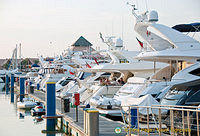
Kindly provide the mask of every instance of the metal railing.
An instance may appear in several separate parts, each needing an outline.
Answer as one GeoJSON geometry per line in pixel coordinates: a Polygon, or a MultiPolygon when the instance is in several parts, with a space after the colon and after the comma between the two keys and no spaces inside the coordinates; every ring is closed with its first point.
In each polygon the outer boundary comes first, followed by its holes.
{"type": "Polygon", "coordinates": [[[121,107],[121,112],[123,119],[124,125],[125,125],[123,129],[126,131],[129,136],[131,136],[131,134],[140,135],[158,135],[160,136],[165,135],[169,135],[173,136],[177,135],[184,136],[200,136],[199,130],[200,116],[200,110],[195,106],[179,106],[175,105],[175,106],[171,105],[167,106],[168,105],[155,105],[153,106],[125,106],[121,107]]]}

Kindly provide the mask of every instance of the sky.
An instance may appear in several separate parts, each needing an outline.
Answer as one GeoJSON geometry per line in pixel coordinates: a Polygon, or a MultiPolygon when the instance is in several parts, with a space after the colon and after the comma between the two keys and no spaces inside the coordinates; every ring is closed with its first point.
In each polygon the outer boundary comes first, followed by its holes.
{"type": "MultiPolygon", "coordinates": [[[[125,3],[129,2],[136,5],[139,13],[149,10],[157,10],[159,17],[158,23],[167,25],[168,26],[173,26],[177,24],[200,22],[200,0],[0,0],[0,58],[6,58],[11,57],[16,44],[22,43],[22,57],[37,57],[38,55],[49,56],[60,54],[77,40],[81,36],[83,36],[93,44],[93,48],[100,47],[100,49],[107,49],[106,45],[102,43],[99,37],[99,32],[106,36],[111,36],[122,37],[124,41],[124,46],[129,50],[139,50],[139,46],[136,40],[136,35],[134,31],[134,25],[135,21],[133,16],[131,13],[131,8],[125,3]]],[[[200,34],[196,34],[194,38],[200,41],[200,34]]]]}

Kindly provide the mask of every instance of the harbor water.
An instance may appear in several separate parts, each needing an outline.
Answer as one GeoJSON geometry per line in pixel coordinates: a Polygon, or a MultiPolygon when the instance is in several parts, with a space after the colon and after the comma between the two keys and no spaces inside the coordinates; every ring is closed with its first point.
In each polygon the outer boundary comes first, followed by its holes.
{"type": "MultiPolygon", "coordinates": [[[[16,103],[10,103],[10,94],[8,95],[6,95],[4,91],[1,90],[0,93],[0,109],[1,107],[0,114],[0,136],[44,136],[47,134],[44,134],[40,131],[45,130],[46,126],[46,121],[41,118],[42,117],[32,117],[30,111],[21,110],[17,109],[16,103]]],[[[56,136],[60,136],[63,134],[56,134],[56,136]]]]}

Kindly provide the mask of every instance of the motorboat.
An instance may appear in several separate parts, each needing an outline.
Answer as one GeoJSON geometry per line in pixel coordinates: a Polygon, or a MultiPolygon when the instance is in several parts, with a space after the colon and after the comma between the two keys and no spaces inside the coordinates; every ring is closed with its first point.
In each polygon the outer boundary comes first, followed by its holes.
{"type": "Polygon", "coordinates": [[[22,109],[30,109],[35,107],[36,106],[36,102],[34,102],[34,99],[30,98],[23,98],[22,102],[17,102],[17,108],[22,109]]]}
{"type": "Polygon", "coordinates": [[[64,77],[60,79],[56,84],[56,91],[59,92],[62,90],[60,89],[67,85],[70,81],[75,80],[73,78],[69,77],[64,77]]]}
{"type": "Polygon", "coordinates": [[[152,96],[151,100],[152,99],[158,103],[159,102],[154,99],[158,96],[163,97],[168,92],[170,88],[176,84],[181,83],[186,83],[182,80],[192,81],[191,80],[195,81],[197,79],[194,77],[189,78],[184,77],[185,71],[191,65],[198,60],[200,56],[198,52],[199,52],[200,46],[199,42],[194,39],[175,30],[169,27],[155,23],[158,21],[157,11],[152,11],[147,15],[148,11],[141,15],[137,15],[135,12],[135,8],[133,8],[133,14],[136,18],[136,23],[134,29],[140,36],[144,40],[146,47],[142,47],[142,52],[135,56],[134,58],[140,60],[149,61],[153,61],[156,68],[156,62],[161,62],[168,63],[169,65],[155,72],[148,78],[136,78],[140,80],[135,82],[135,83],[131,85],[128,91],[124,88],[129,88],[128,84],[122,87],[116,94],[112,99],[102,98],[94,102],[99,104],[97,109],[102,110],[99,108],[103,107],[103,102],[110,103],[109,109],[106,110],[109,111],[111,107],[116,105],[113,105],[117,103],[116,99],[122,103],[127,100],[133,99],[133,103],[137,100],[148,95],[152,96]],[[160,35],[149,30],[148,27],[152,27],[161,33],[160,35]],[[197,51],[193,52],[194,47],[197,51]],[[164,38],[160,37],[164,35],[164,38]]]}
{"type": "Polygon", "coordinates": [[[149,12],[148,11],[140,15],[136,13],[135,9],[135,5],[130,5],[133,6],[132,12],[136,20],[134,27],[135,32],[137,33],[145,46],[140,54],[135,57],[136,58],[140,60],[163,62],[178,65],[183,66],[182,63],[185,62],[191,62],[193,63],[197,61],[200,57],[199,50],[200,52],[200,42],[195,39],[194,38],[175,29],[162,24],[157,23],[158,21],[158,15],[157,11],[153,10],[149,12]]]}
{"type": "Polygon", "coordinates": [[[71,80],[69,79],[64,80],[63,83],[63,84],[67,84],[66,83],[68,84],[64,86],[58,90],[59,94],[57,96],[61,97],[62,98],[67,97],[71,97],[74,92],[78,92],[81,93],[78,91],[80,88],[80,84],[81,84],[86,81],[84,80],[87,79],[90,75],[91,77],[91,73],[85,72],[80,72],[82,71],[78,72],[76,78],[74,79],[71,78],[71,80]]]}
{"type": "Polygon", "coordinates": [[[103,51],[106,52],[111,59],[110,63],[104,63],[96,65],[91,68],[87,68],[88,72],[90,71],[91,72],[119,72],[119,71],[125,75],[133,74],[135,76],[146,78],[151,76],[154,73],[163,68],[167,66],[167,64],[165,63],[157,63],[155,68],[154,66],[154,62],[150,62],[141,60],[138,60],[133,57],[135,57],[141,52],[137,51],[129,51],[124,49],[123,42],[121,38],[119,38],[115,40],[115,38],[111,36],[112,37],[106,37],[106,39],[105,40],[102,36],[102,41],[108,45],[108,49],[103,51]]]}
{"type": "Polygon", "coordinates": [[[39,106],[35,106],[35,107],[31,109],[31,115],[34,116],[38,116],[45,115],[46,111],[45,113],[45,109],[44,106],[40,105],[39,106]]]}
{"type": "Polygon", "coordinates": [[[51,71],[50,70],[48,74],[45,74],[45,75],[41,81],[40,82],[40,88],[41,90],[45,90],[46,83],[49,82],[55,82],[55,83],[57,82],[64,77],[67,77],[65,76],[73,78],[74,76],[75,71],[74,68],[71,67],[65,64],[66,65],[56,65],[51,71]]]}
{"type": "MultiPolygon", "coordinates": [[[[132,56],[136,56],[139,52],[133,52],[124,50],[121,46],[117,46],[116,44],[110,43],[109,47],[111,48],[106,52],[110,55],[110,56],[112,60],[108,63],[96,65],[94,67],[85,69],[84,70],[88,72],[104,72],[110,73],[109,77],[108,78],[112,79],[116,78],[117,80],[121,78],[126,82],[128,78],[132,77],[133,75],[136,80],[136,76],[144,77],[140,79],[142,79],[146,80],[146,78],[151,77],[154,72],[158,72],[161,69],[167,66],[167,64],[162,63],[158,63],[159,67],[155,68],[152,62],[139,61],[133,58],[135,57],[132,56]],[[117,75],[119,76],[114,76],[112,75],[117,75]]],[[[102,114],[107,114],[117,116],[121,116],[121,113],[119,108],[121,101],[119,101],[115,99],[113,99],[113,97],[118,91],[121,87],[120,85],[113,85],[103,86],[99,84],[99,80],[95,79],[94,81],[93,79],[93,84],[89,86],[85,84],[86,91],[82,92],[81,97],[81,102],[85,104],[90,104],[91,106],[96,108],[102,114]]],[[[141,86],[141,87],[146,85],[144,82],[141,86]]]]}
{"type": "MultiPolygon", "coordinates": [[[[141,99],[139,98],[147,95],[155,96],[161,93],[162,89],[167,86],[166,82],[158,82],[154,81],[149,82],[147,79],[139,77],[131,77],[126,81],[128,82],[118,89],[118,90],[113,96],[109,98],[105,96],[98,96],[94,97],[90,100],[90,104],[93,106],[95,106],[98,111],[103,114],[107,114],[111,116],[121,116],[121,112],[120,107],[122,103],[128,99],[133,100],[134,97],[134,100],[141,99]]],[[[152,102],[148,102],[149,105],[152,102]]]]}
{"type": "Polygon", "coordinates": [[[176,80],[180,81],[178,82],[169,88],[165,89],[167,90],[164,96],[160,97],[158,95],[158,97],[161,101],[161,105],[183,105],[194,106],[198,106],[200,103],[199,99],[200,91],[200,75],[199,77],[200,71],[200,63],[198,62],[194,64],[177,73],[172,79],[172,81],[178,81],[176,80]]]}

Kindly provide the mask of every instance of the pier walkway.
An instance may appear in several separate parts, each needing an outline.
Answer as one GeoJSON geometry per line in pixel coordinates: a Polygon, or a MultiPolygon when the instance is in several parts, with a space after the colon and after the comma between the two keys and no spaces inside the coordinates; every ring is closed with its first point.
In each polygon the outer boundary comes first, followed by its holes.
{"type": "MultiPolygon", "coordinates": [[[[120,134],[116,134],[115,132],[115,128],[119,127],[121,128],[125,126],[120,122],[118,121],[113,121],[102,116],[99,116],[99,136],[125,136],[126,134],[126,133],[122,128],[122,132],[120,134]]],[[[71,120],[78,128],[79,130],[80,128],[83,133],[84,129],[83,131],[84,126],[84,114],[82,109],[80,108],[79,107],[78,116],[78,122],[74,121],[76,120],[75,112],[75,108],[70,108],[70,112],[68,113],[62,113],[64,116],[64,118],[67,118],[71,120]]],[[[37,99],[39,98],[39,100],[45,101],[45,93],[39,91],[35,91],[35,93],[31,95],[37,99]]],[[[56,104],[57,112],[58,110],[61,114],[61,101],[58,97],[56,100],[56,104]]]]}

